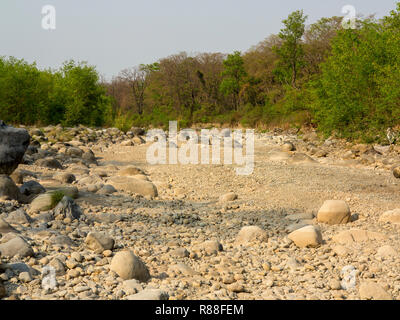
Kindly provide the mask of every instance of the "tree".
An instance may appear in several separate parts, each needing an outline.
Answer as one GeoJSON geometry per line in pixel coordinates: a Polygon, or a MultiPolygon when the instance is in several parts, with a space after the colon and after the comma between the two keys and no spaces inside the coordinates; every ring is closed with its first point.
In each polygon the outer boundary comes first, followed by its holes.
{"type": "Polygon", "coordinates": [[[99,82],[99,76],[95,68],[84,63],[80,63],[76,64],[73,60],[64,63],[57,76],[56,89],[54,96],[55,101],[62,101],[65,107],[65,115],[63,123],[70,126],[74,126],[79,124],[95,126],[100,126],[104,123],[105,117],[111,106],[111,102],[110,98],[106,96],[105,88],[99,82]]]}
{"type": "Polygon", "coordinates": [[[307,18],[302,11],[298,10],[289,15],[287,19],[283,21],[285,28],[281,29],[279,35],[283,44],[275,49],[279,57],[279,62],[276,71],[276,73],[282,82],[287,82],[290,78],[291,87],[296,88],[296,83],[299,71],[302,67],[304,63],[304,50],[302,40],[305,30],[305,22],[307,18]]]}
{"type": "Polygon", "coordinates": [[[234,110],[236,111],[238,110],[239,102],[239,96],[244,80],[247,75],[244,66],[244,61],[239,51],[235,51],[233,54],[229,54],[227,58],[223,63],[224,69],[222,73],[223,79],[220,86],[220,90],[225,96],[232,95],[234,110]]]}
{"type": "Polygon", "coordinates": [[[224,55],[220,53],[202,53],[195,57],[198,62],[198,67],[197,74],[199,78],[202,85],[201,98],[201,102],[208,105],[212,106],[214,109],[223,103],[223,98],[219,90],[220,85],[222,80],[221,78],[221,74],[223,70],[223,65],[224,55]]]}
{"type": "Polygon", "coordinates": [[[32,124],[36,123],[40,121],[39,114],[41,114],[43,109],[47,107],[49,91],[51,90],[52,80],[51,75],[46,71],[41,72],[37,68],[35,64],[29,64],[25,61],[11,57],[7,59],[0,57],[0,118],[11,123],[32,124]]]}
{"type": "Polygon", "coordinates": [[[304,36],[304,57],[305,67],[304,65],[305,76],[308,78],[320,73],[320,66],[325,60],[331,51],[331,44],[332,40],[337,34],[340,29],[343,18],[334,16],[330,18],[322,18],[315,23],[306,28],[304,36]]]}
{"type": "Polygon", "coordinates": [[[274,74],[274,70],[278,57],[274,49],[274,47],[281,45],[282,41],[277,35],[271,35],[263,41],[246,52],[243,57],[245,64],[245,68],[250,78],[247,86],[246,95],[249,96],[248,101],[253,105],[257,104],[262,105],[269,101],[269,96],[280,87],[280,83],[277,83],[276,78],[274,74]]]}
{"type": "Polygon", "coordinates": [[[379,135],[383,137],[387,128],[399,123],[400,115],[400,92],[398,84],[400,79],[400,61],[399,57],[400,43],[398,23],[400,15],[400,5],[399,10],[381,21],[376,21],[372,19],[366,19],[359,21],[357,29],[340,30],[333,40],[331,54],[321,68],[322,72],[320,79],[314,84],[319,98],[315,108],[315,116],[321,130],[328,134],[335,132],[340,136],[363,139],[370,142],[377,139],[379,135]]]}
{"type": "Polygon", "coordinates": [[[127,83],[130,87],[134,102],[136,106],[136,110],[139,115],[142,115],[144,110],[145,97],[144,94],[149,82],[149,76],[151,72],[157,71],[159,67],[157,63],[145,65],[141,64],[140,66],[128,69],[124,69],[120,74],[119,78],[127,83]]]}

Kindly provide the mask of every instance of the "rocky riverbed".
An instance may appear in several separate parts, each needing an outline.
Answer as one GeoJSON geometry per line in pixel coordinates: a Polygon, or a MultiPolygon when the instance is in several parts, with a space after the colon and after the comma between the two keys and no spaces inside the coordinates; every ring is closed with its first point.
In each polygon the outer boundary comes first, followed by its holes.
{"type": "Polygon", "coordinates": [[[0,124],[0,299],[140,299],[227,299],[231,300],[242,299],[400,299],[400,145],[381,146],[356,145],[333,139],[321,140],[312,131],[301,135],[294,132],[276,131],[256,134],[254,172],[250,175],[236,175],[236,165],[151,165],[145,160],[149,144],[145,142],[144,131],[136,128],[125,134],[117,129],[95,130],[83,127],[63,129],[60,125],[41,128],[26,128],[31,137],[30,144],[25,129],[17,130],[0,124]]]}

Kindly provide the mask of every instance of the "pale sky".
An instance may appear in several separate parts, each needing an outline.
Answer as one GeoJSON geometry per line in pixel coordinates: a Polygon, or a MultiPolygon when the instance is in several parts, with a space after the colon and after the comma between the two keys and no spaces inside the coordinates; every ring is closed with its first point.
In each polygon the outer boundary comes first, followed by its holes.
{"type": "Polygon", "coordinates": [[[216,52],[229,53],[235,50],[245,51],[271,34],[278,33],[282,26],[281,21],[294,11],[302,8],[309,17],[307,24],[315,22],[321,17],[342,16],[342,6],[353,5],[358,14],[368,15],[374,13],[379,17],[386,15],[396,7],[397,0],[326,0],[282,0],[276,1],[258,0],[98,0],[0,0],[0,56],[14,56],[32,62],[36,61],[40,68],[57,68],[66,60],[88,61],[90,65],[95,65],[98,71],[108,79],[123,69],[143,63],[152,63],[161,58],[183,51],[191,53],[206,52],[216,52]],[[42,30],[42,9],[43,5],[53,5],[56,10],[56,30],[42,30]]]}

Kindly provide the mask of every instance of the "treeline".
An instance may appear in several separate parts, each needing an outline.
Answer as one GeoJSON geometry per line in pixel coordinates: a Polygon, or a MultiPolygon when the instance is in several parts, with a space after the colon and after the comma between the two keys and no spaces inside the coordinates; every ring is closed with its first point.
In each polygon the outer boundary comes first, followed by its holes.
{"type": "Polygon", "coordinates": [[[397,8],[381,20],[370,17],[356,20],[355,29],[343,27],[341,17],[324,18],[311,25],[306,25],[307,18],[302,11],[296,11],[283,21],[283,27],[279,35],[272,35],[243,54],[237,52],[227,55],[216,53],[204,53],[193,56],[182,53],[165,58],[152,65],[143,65],[123,71],[107,85],[107,92],[114,98],[113,108],[116,112],[119,126],[128,128],[131,124],[165,126],[170,119],[178,119],[183,127],[196,123],[216,123],[247,126],[291,125],[296,126],[310,125],[315,126],[326,135],[336,134],[343,137],[374,141],[384,139],[386,129],[400,124],[400,3],[397,8]]]}
{"type": "Polygon", "coordinates": [[[324,18],[311,25],[306,25],[307,17],[302,11],[293,12],[283,22],[283,27],[279,35],[273,35],[244,53],[237,52],[227,55],[219,53],[203,53],[193,56],[183,53],[176,54],[149,65],[142,65],[124,70],[109,82],[101,82],[95,68],[83,64],[67,63],[58,71],[39,71],[36,67],[14,59],[0,59],[0,118],[13,122],[26,123],[62,123],[70,126],[79,123],[90,125],[113,125],[125,130],[133,126],[167,126],[169,120],[179,120],[181,128],[200,123],[213,125],[217,123],[250,127],[285,126],[315,126],[326,135],[335,134],[342,137],[362,140],[370,142],[384,139],[386,129],[400,124],[400,2],[395,10],[379,21],[372,17],[357,19],[355,28],[343,28],[341,17],[324,18]]]}
{"type": "Polygon", "coordinates": [[[106,94],[106,89],[100,82],[99,76],[95,68],[84,63],[67,62],[58,70],[39,70],[35,64],[28,64],[27,62],[10,57],[11,58],[0,58],[0,119],[10,123],[31,125],[35,124],[44,125],[61,123],[66,126],[74,126],[80,124],[91,126],[101,126],[107,123],[112,124],[112,111],[111,104],[112,98],[106,94]]]}

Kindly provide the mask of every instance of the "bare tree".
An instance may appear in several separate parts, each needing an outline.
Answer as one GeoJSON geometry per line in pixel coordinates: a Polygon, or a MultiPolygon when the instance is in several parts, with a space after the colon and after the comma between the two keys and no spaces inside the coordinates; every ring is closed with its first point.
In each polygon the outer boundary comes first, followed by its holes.
{"type": "Polygon", "coordinates": [[[155,63],[151,65],[140,65],[140,66],[122,70],[119,76],[121,80],[126,82],[130,87],[134,102],[136,106],[136,109],[139,115],[143,114],[144,109],[145,95],[145,91],[149,83],[149,75],[151,72],[156,70],[157,66],[155,63]]]}

